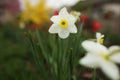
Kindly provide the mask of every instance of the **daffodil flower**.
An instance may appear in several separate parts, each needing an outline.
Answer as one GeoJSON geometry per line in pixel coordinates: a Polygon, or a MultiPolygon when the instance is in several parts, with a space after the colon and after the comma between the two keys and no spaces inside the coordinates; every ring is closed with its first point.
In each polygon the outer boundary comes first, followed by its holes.
{"type": "Polygon", "coordinates": [[[41,0],[37,2],[37,0],[33,0],[35,1],[31,0],[21,0],[22,3],[24,3],[24,9],[22,11],[20,19],[20,22],[25,23],[29,22],[29,21],[33,23],[38,25],[43,26],[48,22],[49,22],[50,17],[49,16],[50,8],[46,7],[46,0],[41,0]],[[32,1],[33,3],[30,2],[32,1]]]}
{"type": "Polygon", "coordinates": [[[118,80],[120,78],[119,75],[119,70],[116,64],[114,63],[120,63],[120,46],[112,46],[109,48],[108,49],[104,46],[98,43],[91,41],[86,40],[86,42],[85,40],[82,44],[83,47],[87,52],[86,56],[84,57],[79,61],[81,65],[92,68],[101,68],[101,69],[106,75],[107,76],[112,79],[114,80],[118,80]]]}
{"type": "Polygon", "coordinates": [[[71,11],[70,14],[72,14],[76,19],[76,21],[79,20],[81,13],[76,11],[71,11]]]}
{"type": "Polygon", "coordinates": [[[103,44],[104,39],[102,38],[105,36],[100,33],[98,31],[96,34],[96,38],[98,43],[103,44]]]}
{"type": "MultiPolygon", "coordinates": [[[[70,6],[68,7],[72,6],[81,1],[86,1],[84,0],[46,0],[46,6],[54,9],[58,9],[64,6],[70,6]]],[[[29,0],[29,1],[32,6],[36,5],[39,1],[42,1],[40,0],[29,0]]],[[[19,6],[23,9],[25,9],[25,8],[24,4],[25,0],[19,0],[19,1],[21,5],[19,6]]]]}
{"type": "Polygon", "coordinates": [[[62,8],[60,7],[67,6],[72,6],[79,2],[80,1],[82,0],[47,0],[47,5],[55,9],[62,8]]]}
{"type": "Polygon", "coordinates": [[[77,33],[77,29],[75,25],[76,18],[72,15],[68,13],[66,8],[62,8],[59,13],[59,15],[53,16],[51,19],[51,20],[53,23],[49,30],[50,33],[58,33],[59,37],[63,39],[67,38],[68,37],[70,33],[77,33]]]}

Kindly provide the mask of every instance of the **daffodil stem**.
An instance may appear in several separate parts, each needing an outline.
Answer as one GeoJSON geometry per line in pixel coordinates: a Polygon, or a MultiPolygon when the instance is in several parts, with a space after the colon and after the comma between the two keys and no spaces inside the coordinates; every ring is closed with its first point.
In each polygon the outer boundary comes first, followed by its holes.
{"type": "Polygon", "coordinates": [[[93,80],[96,80],[96,69],[94,69],[93,72],[93,80]]]}
{"type": "MultiPolygon", "coordinates": [[[[83,24],[82,22],[80,27],[78,27],[78,30],[76,42],[79,42],[80,41],[81,33],[82,35],[83,26],[84,22],[83,24]]],[[[75,48],[77,47],[78,43],[76,43],[75,48]]]]}
{"type": "Polygon", "coordinates": [[[73,58],[73,48],[70,48],[70,59],[69,57],[70,63],[70,80],[76,80],[76,75],[75,77],[74,71],[73,58]]]}
{"type": "Polygon", "coordinates": [[[73,50],[71,47],[70,52],[70,59],[69,57],[70,61],[70,80],[73,80],[73,55],[72,57],[73,52],[72,54],[73,50]]]}
{"type": "Polygon", "coordinates": [[[83,26],[84,23],[81,23],[80,27],[78,27],[78,32],[76,37],[76,41],[74,42],[76,42],[74,48],[74,56],[75,59],[74,60],[73,62],[76,63],[78,61],[76,59],[78,58],[75,58],[76,57],[78,56],[77,50],[79,49],[79,45],[77,44],[80,44],[80,39],[82,34],[83,26]],[[76,55],[76,53],[77,53],[77,54],[76,55]]]}
{"type": "Polygon", "coordinates": [[[44,57],[48,62],[48,57],[45,51],[46,51],[43,45],[40,34],[39,35],[39,30],[37,29],[35,30],[36,34],[36,35],[38,39],[38,43],[42,51],[44,57]]]}
{"type": "Polygon", "coordinates": [[[38,54],[38,53],[35,46],[34,42],[32,38],[32,36],[30,32],[28,32],[29,36],[28,35],[29,40],[27,40],[31,43],[30,44],[32,51],[32,53],[35,63],[37,66],[40,72],[41,74],[42,72],[41,76],[46,80],[47,80],[47,76],[46,78],[47,74],[45,70],[44,64],[42,62],[42,58],[40,61],[38,54]]]}
{"type": "Polygon", "coordinates": [[[63,52],[62,45],[62,41],[58,36],[58,47],[57,51],[58,49],[57,58],[57,80],[62,80],[62,72],[61,74],[62,70],[62,56],[63,52]]]}

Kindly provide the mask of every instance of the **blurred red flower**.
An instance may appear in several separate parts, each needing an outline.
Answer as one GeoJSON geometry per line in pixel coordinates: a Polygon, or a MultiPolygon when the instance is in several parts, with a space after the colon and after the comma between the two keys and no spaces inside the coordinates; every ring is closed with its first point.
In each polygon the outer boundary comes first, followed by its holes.
{"type": "Polygon", "coordinates": [[[102,24],[100,22],[96,21],[94,21],[92,27],[93,27],[93,31],[96,32],[97,31],[101,28],[102,24]]]}
{"type": "Polygon", "coordinates": [[[54,11],[53,15],[59,15],[59,11],[57,10],[55,11],[54,11]]]}
{"type": "Polygon", "coordinates": [[[85,22],[89,19],[88,18],[86,15],[82,15],[81,17],[81,21],[84,22],[85,22]]]}

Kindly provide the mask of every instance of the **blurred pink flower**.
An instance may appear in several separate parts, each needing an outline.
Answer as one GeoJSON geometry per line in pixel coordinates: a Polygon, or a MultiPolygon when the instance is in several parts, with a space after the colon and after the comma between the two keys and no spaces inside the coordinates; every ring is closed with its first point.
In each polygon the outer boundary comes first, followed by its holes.
{"type": "Polygon", "coordinates": [[[0,3],[0,5],[4,6],[1,8],[4,10],[6,10],[11,13],[14,14],[18,13],[20,10],[19,1],[17,0],[1,0],[0,3]]]}

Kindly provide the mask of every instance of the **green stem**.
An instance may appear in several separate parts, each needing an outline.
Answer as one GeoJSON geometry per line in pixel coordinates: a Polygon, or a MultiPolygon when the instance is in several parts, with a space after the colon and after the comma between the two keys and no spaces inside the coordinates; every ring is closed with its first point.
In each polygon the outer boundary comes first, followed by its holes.
{"type": "Polygon", "coordinates": [[[70,80],[73,80],[73,54],[72,56],[73,52],[73,49],[71,47],[70,52],[70,59],[69,57],[70,61],[70,80]]]}
{"type": "Polygon", "coordinates": [[[43,73],[39,75],[42,75],[45,80],[49,80],[47,78],[47,74],[45,70],[44,63],[42,61],[44,60],[40,60],[38,56],[39,56],[37,51],[33,40],[32,39],[31,33],[29,33],[29,41],[31,45],[32,53],[34,60],[37,66],[40,71],[40,73],[43,73]]]}
{"type": "Polygon", "coordinates": [[[81,25],[78,29],[78,31],[76,40],[75,49],[75,53],[77,48],[79,41],[80,43],[81,33],[82,35],[83,25],[84,23],[81,23],[81,25]]]}
{"type": "Polygon", "coordinates": [[[93,76],[94,74],[93,79],[94,80],[96,80],[96,69],[93,70],[93,76]]]}
{"type": "Polygon", "coordinates": [[[42,51],[42,53],[45,59],[48,61],[48,55],[45,53],[47,53],[43,45],[43,43],[41,37],[39,33],[39,30],[37,29],[36,28],[35,32],[38,39],[38,43],[42,51]]]}
{"type": "Polygon", "coordinates": [[[77,60],[76,56],[77,58],[78,56],[77,50],[79,49],[80,40],[83,28],[83,24],[85,23],[81,23],[80,28],[79,26],[78,31],[75,42],[74,51],[73,50],[74,56],[73,55],[74,61],[73,62],[74,64],[72,65],[76,64],[77,60]]]}

